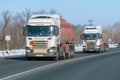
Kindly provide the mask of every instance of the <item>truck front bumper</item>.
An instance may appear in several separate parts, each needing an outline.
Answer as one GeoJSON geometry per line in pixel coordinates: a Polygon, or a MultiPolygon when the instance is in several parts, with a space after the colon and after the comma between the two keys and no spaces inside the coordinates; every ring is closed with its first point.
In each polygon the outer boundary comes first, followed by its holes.
{"type": "Polygon", "coordinates": [[[58,55],[55,53],[26,53],[26,56],[29,57],[56,57],[58,55]]]}
{"type": "Polygon", "coordinates": [[[26,56],[29,57],[56,57],[58,55],[57,50],[57,48],[53,47],[49,48],[26,48],[26,56]]]}
{"type": "Polygon", "coordinates": [[[85,52],[89,51],[93,51],[97,52],[100,51],[100,48],[83,48],[84,53],[85,52]]]}

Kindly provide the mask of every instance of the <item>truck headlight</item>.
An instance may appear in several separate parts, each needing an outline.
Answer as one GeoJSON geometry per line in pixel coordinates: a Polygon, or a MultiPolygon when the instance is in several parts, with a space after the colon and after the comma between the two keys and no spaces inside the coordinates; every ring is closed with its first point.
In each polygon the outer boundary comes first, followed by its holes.
{"type": "Polygon", "coordinates": [[[26,50],[27,53],[29,53],[33,52],[33,50],[27,47],[26,50]]]}
{"type": "Polygon", "coordinates": [[[56,51],[55,47],[50,47],[52,48],[48,49],[48,53],[55,53],[56,51]]]}
{"type": "Polygon", "coordinates": [[[25,51],[28,53],[30,53],[32,51],[28,49],[28,50],[25,51]]]}
{"type": "Polygon", "coordinates": [[[100,48],[100,45],[96,45],[97,48],[100,48]]]}
{"type": "Polygon", "coordinates": [[[51,49],[50,48],[49,53],[55,53],[55,50],[51,49]]]}

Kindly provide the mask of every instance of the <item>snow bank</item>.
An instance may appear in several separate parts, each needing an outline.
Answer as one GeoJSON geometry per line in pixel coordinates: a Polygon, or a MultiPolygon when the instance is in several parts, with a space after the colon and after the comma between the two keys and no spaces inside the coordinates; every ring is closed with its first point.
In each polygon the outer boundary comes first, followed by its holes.
{"type": "Polygon", "coordinates": [[[76,44],[75,47],[75,52],[82,52],[83,50],[83,45],[81,44],[76,44]]]}
{"type": "Polygon", "coordinates": [[[18,56],[25,55],[25,49],[17,49],[15,50],[10,50],[0,51],[0,57],[4,57],[13,56],[18,56]]]}
{"type": "Polygon", "coordinates": [[[109,44],[109,48],[117,48],[117,45],[115,44],[109,44]]]}

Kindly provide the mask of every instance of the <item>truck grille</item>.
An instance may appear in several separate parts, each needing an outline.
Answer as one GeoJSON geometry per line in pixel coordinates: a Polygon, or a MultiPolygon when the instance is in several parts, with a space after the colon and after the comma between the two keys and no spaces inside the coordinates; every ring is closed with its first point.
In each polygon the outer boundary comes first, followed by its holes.
{"type": "Polygon", "coordinates": [[[47,48],[48,44],[48,41],[35,41],[35,44],[33,46],[36,48],[47,48]]]}
{"type": "Polygon", "coordinates": [[[87,48],[90,49],[94,49],[95,47],[95,42],[89,42],[91,43],[87,44],[87,48]]]}

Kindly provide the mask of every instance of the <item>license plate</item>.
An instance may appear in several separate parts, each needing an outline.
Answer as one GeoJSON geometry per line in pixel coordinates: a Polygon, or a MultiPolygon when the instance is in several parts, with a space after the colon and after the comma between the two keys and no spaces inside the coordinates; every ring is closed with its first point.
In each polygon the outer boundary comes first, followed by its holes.
{"type": "Polygon", "coordinates": [[[34,53],[47,53],[47,50],[45,49],[34,49],[34,53]]]}
{"type": "Polygon", "coordinates": [[[37,55],[35,56],[42,57],[43,57],[43,55],[37,55]]]}

